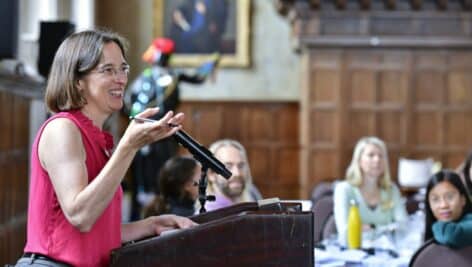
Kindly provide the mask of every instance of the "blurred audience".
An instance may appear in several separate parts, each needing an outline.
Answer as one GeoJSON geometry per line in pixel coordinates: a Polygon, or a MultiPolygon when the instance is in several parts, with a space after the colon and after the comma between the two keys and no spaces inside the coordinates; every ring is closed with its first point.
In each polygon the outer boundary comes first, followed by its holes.
{"type": "Polygon", "coordinates": [[[427,190],[425,202],[425,232],[424,241],[433,238],[439,243],[457,248],[472,245],[472,205],[469,199],[464,185],[461,180],[460,176],[454,172],[449,170],[442,170],[432,176],[427,186],[427,190]]]}
{"type": "Polygon", "coordinates": [[[165,163],[159,174],[158,181],[159,182],[160,194],[157,194],[153,201],[144,210],[144,217],[163,214],[174,214],[187,217],[193,215],[195,212],[195,202],[198,197],[198,184],[201,174],[201,168],[199,163],[193,158],[178,156],[170,159],[165,163]]]}
{"type": "Polygon", "coordinates": [[[393,223],[406,221],[407,217],[407,213],[399,189],[391,180],[387,151],[385,143],[377,137],[364,137],[359,140],[355,147],[352,160],[346,172],[346,176],[345,180],[336,184],[334,192],[334,213],[336,226],[338,234],[338,238],[341,244],[345,244],[347,235],[347,228],[348,214],[351,200],[354,200],[358,204],[364,231],[370,230],[383,225],[387,225],[393,223]]]}

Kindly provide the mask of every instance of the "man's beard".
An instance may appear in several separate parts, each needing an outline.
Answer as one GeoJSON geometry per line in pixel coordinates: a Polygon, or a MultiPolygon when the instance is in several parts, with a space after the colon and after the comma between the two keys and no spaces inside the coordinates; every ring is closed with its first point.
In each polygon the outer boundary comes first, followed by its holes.
{"type": "Polygon", "coordinates": [[[230,180],[226,180],[223,182],[219,183],[220,190],[227,196],[231,198],[240,197],[243,192],[245,188],[245,182],[244,177],[239,176],[237,177],[231,177],[230,180]],[[234,183],[237,183],[241,186],[235,186],[236,184],[234,183]],[[233,186],[229,185],[233,184],[233,186]]]}

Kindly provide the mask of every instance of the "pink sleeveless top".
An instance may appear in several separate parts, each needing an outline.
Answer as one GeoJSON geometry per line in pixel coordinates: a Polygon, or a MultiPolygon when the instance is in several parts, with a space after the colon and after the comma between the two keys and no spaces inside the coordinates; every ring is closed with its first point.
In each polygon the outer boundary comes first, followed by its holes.
{"type": "Polygon", "coordinates": [[[39,253],[68,264],[79,267],[88,267],[109,266],[110,250],[121,246],[121,210],[122,188],[119,187],[109,205],[93,226],[90,232],[82,233],[68,222],[61,209],[55,192],[47,172],[41,166],[38,154],[38,143],[46,124],[56,118],[67,118],[73,121],[80,130],[86,154],[86,162],[89,183],[95,178],[109,159],[109,153],[113,147],[113,140],[111,135],[94,126],[92,121],[76,109],[75,111],[57,113],[45,122],[40,129],[37,135],[32,148],[29,201],[27,229],[27,240],[24,252],[39,253]]]}

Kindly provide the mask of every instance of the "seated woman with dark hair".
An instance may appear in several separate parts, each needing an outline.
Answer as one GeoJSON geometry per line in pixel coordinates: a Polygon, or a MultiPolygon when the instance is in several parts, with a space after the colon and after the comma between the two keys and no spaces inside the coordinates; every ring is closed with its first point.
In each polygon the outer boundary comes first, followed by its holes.
{"type": "Polygon", "coordinates": [[[198,181],[201,175],[201,168],[199,163],[192,158],[179,156],[169,159],[164,165],[159,174],[158,181],[161,192],[157,195],[152,203],[144,209],[144,216],[158,215],[163,214],[174,214],[187,217],[193,215],[195,212],[195,202],[198,197],[198,181]]]}
{"type": "Polygon", "coordinates": [[[460,176],[454,172],[449,170],[442,170],[432,176],[428,182],[425,203],[426,218],[425,227],[425,241],[429,239],[434,238],[438,243],[457,248],[472,245],[472,205],[469,199],[464,185],[461,180],[460,176]]]}

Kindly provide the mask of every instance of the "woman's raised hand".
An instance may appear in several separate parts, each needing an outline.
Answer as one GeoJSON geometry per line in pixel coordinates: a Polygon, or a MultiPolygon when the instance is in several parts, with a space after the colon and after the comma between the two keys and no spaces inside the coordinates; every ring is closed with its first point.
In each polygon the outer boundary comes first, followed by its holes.
{"type": "Polygon", "coordinates": [[[136,116],[134,118],[129,125],[123,137],[125,140],[132,148],[137,149],[149,144],[168,137],[172,135],[182,127],[181,124],[184,118],[184,113],[179,113],[175,114],[171,111],[167,112],[160,120],[141,120],[139,118],[146,119],[152,116],[158,112],[160,108],[149,108],[136,116]]]}

